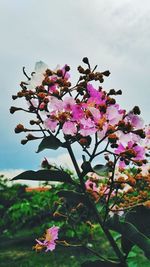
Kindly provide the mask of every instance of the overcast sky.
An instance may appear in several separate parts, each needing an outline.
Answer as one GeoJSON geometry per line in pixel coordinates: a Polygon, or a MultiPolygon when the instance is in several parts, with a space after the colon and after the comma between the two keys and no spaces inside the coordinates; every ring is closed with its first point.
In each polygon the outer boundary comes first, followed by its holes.
{"type": "Polygon", "coordinates": [[[73,73],[81,61],[84,56],[88,56],[92,65],[98,64],[99,70],[104,70],[109,69],[111,72],[111,77],[103,84],[106,89],[114,88],[123,90],[123,95],[118,100],[121,104],[123,108],[130,109],[136,104],[140,106],[142,111],[142,115],[146,123],[149,123],[150,71],[150,0],[89,0],[41,0],[0,0],[0,31],[1,35],[0,42],[0,74],[1,78],[0,91],[1,95],[0,100],[1,111],[0,116],[1,127],[0,128],[0,168],[1,172],[20,169],[38,169],[43,156],[47,156],[60,162],[60,158],[64,162],[67,158],[65,151],[61,150],[55,152],[51,151],[44,152],[37,155],[35,152],[39,143],[29,143],[25,146],[19,144],[24,135],[16,135],[13,130],[17,123],[27,121],[24,113],[9,115],[9,107],[18,103],[12,102],[11,95],[16,93],[19,89],[19,83],[23,79],[22,68],[24,65],[29,73],[34,69],[35,62],[41,60],[45,62],[53,69],[58,63],[62,65],[66,63],[72,66],[72,78],[74,81],[73,73]]]}

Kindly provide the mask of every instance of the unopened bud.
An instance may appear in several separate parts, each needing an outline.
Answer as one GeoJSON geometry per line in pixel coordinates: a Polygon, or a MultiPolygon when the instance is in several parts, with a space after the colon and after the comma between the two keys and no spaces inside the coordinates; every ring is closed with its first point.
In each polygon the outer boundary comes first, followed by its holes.
{"type": "Polygon", "coordinates": [[[84,62],[84,63],[89,65],[89,61],[87,57],[84,57],[82,61],[84,62]]]}
{"type": "Polygon", "coordinates": [[[84,73],[84,68],[83,68],[80,66],[78,66],[78,69],[79,73],[85,74],[84,73]]]}
{"type": "Polygon", "coordinates": [[[116,92],[117,95],[122,95],[122,90],[119,90],[117,91],[116,92]]]}
{"type": "Polygon", "coordinates": [[[110,71],[109,70],[105,70],[107,71],[102,72],[103,75],[108,77],[110,75],[110,71]]]}
{"type": "Polygon", "coordinates": [[[34,140],[39,138],[32,135],[33,134],[29,134],[26,136],[27,140],[34,140]]]}
{"type": "Polygon", "coordinates": [[[140,115],[141,112],[138,106],[135,106],[133,109],[133,113],[136,115],[140,115]]]}
{"type": "Polygon", "coordinates": [[[18,98],[18,96],[16,95],[12,95],[12,99],[14,100],[18,98]]]}
{"type": "Polygon", "coordinates": [[[66,65],[65,66],[65,70],[66,72],[70,71],[70,66],[66,65]]]}
{"type": "Polygon", "coordinates": [[[29,141],[27,139],[23,139],[22,141],[21,139],[21,144],[24,145],[29,141]]]}
{"type": "Polygon", "coordinates": [[[109,93],[107,94],[110,95],[115,95],[116,93],[117,92],[113,89],[110,89],[109,93]]]}
{"type": "Polygon", "coordinates": [[[24,132],[25,128],[24,127],[22,124],[18,124],[15,129],[15,133],[19,133],[24,132]]]}
{"type": "Polygon", "coordinates": [[[62,70],[58,69],[60,70],[57,70],[57,75],[58,77],[62,77],[63,75],[63,74],[62,70]]]}
{"type": "Polygon", "coordinates": [[[10,113],[12,114],[19,110],[21,110],[21,108],[16,108],[18,107],[11,106],[10,109],[10,113]]]}

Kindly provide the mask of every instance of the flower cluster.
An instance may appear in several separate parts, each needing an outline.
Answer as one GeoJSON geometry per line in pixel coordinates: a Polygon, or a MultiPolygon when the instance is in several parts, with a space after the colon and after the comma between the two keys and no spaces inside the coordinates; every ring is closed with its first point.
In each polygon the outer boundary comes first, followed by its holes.
{"type": "Polygon", "coordinates": [[[46,252],[50,250],[51,251],[53,251],[55,249],[56,243],[57,238],[58,240],[58,235],[59,227],[55,226],[52,227],[48,229],[47,230],[45,235],[42,239],[41,237],[40,240],[36,239],[37,243],[33,248],[37,251],[41,251],[44,248],[46,248],[46,252]]]}
{"type": "MultiPolygon", "coordinates": [[[[37,120],[31,120],[30,125],[38,125],[44,131],[50,132],[57,136],[60,131],[73,142],[77,141],[82,147],[89,146],[88,136],[96,135],[99,141],[103,140],[108,142],[107,149],[108,145],[114,153],[119,156],[119,165],[122,169],[131,162],[138,165],[146,164],[145,155],[147,151],[149,135],[149,127],[144,131],[144,122],[140,116],[140,109],[136,106],[129,112],[127,112],[119,106],[113,96],[122,94],[121,90],[116,91],[112,89],[107,92],[100,86],[97,86],[97,81],[101,83],[103,82],[105,76],[109,76],[110,71],[98,72],[95,71],[96,67],[92,70],[89,63],[88,59],[84,57],[83,62],[87,64],[89,68],[78,67],[79,75],[80,73],[79,79],[75,86],[72,86],[70,80],[70,67],[67,65],[61,68],[57,68],[52,71],[45,63],[41,62],[36,63],[35,69],[30,78],[25,74],[28,78],[26,82],[21,82],[22,91],[19,91],[17,95],[13,96],[13,99],[23,97],[27,100],[28,106],[27,112],[33,113],[37,116],[37,120]],[[148,138],[145,138],[147,132],[148,138]]],[[[15,133],[30,131],[20,124],[15,129],[15,133]]],[[[30,134],[25,140],[21,140],[23,145],[28,141],[38,138],[30,134]]],[[[11,107],[10,112],[13,113],[16,111],[23,109],[21,108],[11,107]]]]}

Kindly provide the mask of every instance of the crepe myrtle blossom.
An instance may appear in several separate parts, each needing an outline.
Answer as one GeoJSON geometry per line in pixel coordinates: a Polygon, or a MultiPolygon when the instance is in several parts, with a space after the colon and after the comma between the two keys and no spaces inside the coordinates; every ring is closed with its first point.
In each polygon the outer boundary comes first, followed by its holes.
{"type": "Polygon", "coordinates": [[[31,77],[30,80],[26,81],[26,85],[27,89],[32,90],[34,90],[36,87],[41,85],[43,80],[44,80],[45,76],[45,73],[48,68],[48,65],[41,61],[40,61],[36,63],[35,66],[34,72],[33,72],[31,77]]]}
{"type": "Polygon", "coordinates": [[[55,226],[52,227],[48,229],[47,230],[44,238],[39,239],[41,240],[36,239],[37,244],[34,247],[35,250],[39,251],[43,249],[44,248],[46,249],[45,252],[49,251],[53,251],[54,250],[56,246],[56,242],[54,242],[58,239],[58,235],[59,227],[55,226]]]}
{"type": "Polygon", "coordinates": [[[49,119],[51,118],[46,118],[45,122],[44,120],[44,125],[46,129],[50,129],[53,133],[54,132],[57,126],[58,122],[55,120],[49,119]]]}
{"type": "Polygon", "coordinates": [[[93,191],[99,193],[99,187],[97,187],[97,184],[95,182],[90,179],[88,179],[85,183],[86,190],[89,191],[93,191]]]}
{"type": "Polygon", "coordinates": [[[70,135],[74,136],[77,132],[77,128],[74,122],[68,121],[64,123],[62,129],[63,133],[66,135],[70,135]]]}
{"type": "Polygon", "coordinates": [[[121,143],[119,144],[117,149],[115,149],[115,153],[119,155],[120,155],[119,166],[119,168],[124,169],[126,167],[126,163],[125,161],[126,159],[131,160],[136,163],[137,161],[137,163],[143,160],[145,160],[145,149],[144,147],[137,144],[131,141],[129,141],[127,145],[128,146],[125,146],[121,143]]]}
{"type": "Polygon", "coordinates": [[[144,160],[145,156],[145,148],[141,146],[140,146],[135,143],[131,141],[129,141],[126,147],[121,144],[121,143],[119,144],[117,149],[115,151],[116,154],[127,157],[127,158],[131,158],[136,161],[143,160],[144,160]]]}
{"type": "Polygon", "coordinates": [[[106,116],[109,121],[110,124],[113,125],[117,124],[121,119],[122,121],[123,116],[125,112],[124,110],[119,109],[119,105],[117,104],[113,105],[107,107],[106,116]]]}
{"type": "Polygon", "coordinates": [[[134,114],[131,112],[126,116],[125,121],[125,122],[129,122],[134,129],[140,129],[144,127],[144,120],[140,117],[139,116],[134,114]]]}

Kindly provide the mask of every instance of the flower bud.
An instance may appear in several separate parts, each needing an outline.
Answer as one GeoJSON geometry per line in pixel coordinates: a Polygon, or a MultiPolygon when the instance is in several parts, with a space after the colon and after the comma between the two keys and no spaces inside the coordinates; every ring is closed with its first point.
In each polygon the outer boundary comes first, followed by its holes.
{"type": "Polygon", "coordinates": [[[20,133],[25,131],[25,129],[23,125],[22,124],[18,124],[15,129],[15,133],[20,133]]]}
{"type": "Polygon", "coordinates": [[[116,91],[114,89],[110,89],[109,93],[107,94],[110,95],[116,95],[116,91]]]}
{"type": "Polygon", "coordinates": [[[63,74],[62,70],[58,69],[60,70],[57,70],[57,75],[58,77],[62,77],[63,75],[63,74]]]}
{"type": "Polygon", "coordinates": [[[136,115],[140,115],[141,112],[138,106],[135,106],[133,109],[133,113],[136,115]]]}
{"type": "Polygon", "coordinates": [[[17,111],[22,109],[20,108],[16,108],[18,107],[11,106],[10,111],[11,114],[15,113],[17,111]]]}
{"type": "Polygon", "coordinates": [[[139,130],[135,130],[134,133],[140,136],[140,137],[144,139],[146,136],[144,131],[142,130],[144,129],[137,129],[139,130]]]}
{"type": "Polygon", "coordinates": [[[21,144],[24,145],[29,141],[27,139],[23,139],[22,141],[21,139],[21,144]]]}
{"type": "Polygon", "coordinates": [[[53,72],[49,69],[46,70],[46,75],[51,76],[52,76],[53,72]]]}
{"type": "Polygon", "coordinates": [[[26,136],[27,140],[34,140],[39,138],[32,135],[33,134],[29,134],[26,136]]]}
{"type": "Polygon", "coordinates": [[[84,63],[89,65],[89,61],[87,57],[84,57],[82,60],[84,63]]]}
{"type": "Polygon", "coordinates": [[[32,120],[30,120],[30,124],[32,125],[36,124],[36,121],[32,120]]]}
{"type": "Polygon", "coordinates": [[[122,95],[122,90],[119,90],[117,91],[116,92],[117,95],[122,95]]]}
{"type": "Polygon", "coordinates": [[[110,75],[110,71],[109,70],[105,70],[107,71],[102,72],[103,75],[108,77],[110,75]]]}
{"type": "Polygon", "coordinates": [[[90,69],[86,69],[85,72],[86,75],[90,74],[90,69]]]}
{"type": "Polygon", "coordinates": [[[109,134],[108,138],[109,142],[115,144],[118,139],[117,135],[112,133],[113,134],[109,134]]]}
{"type": "Polygon", "coordinates": [[[15,95],[12,95],[12,99],[15,100],[19,97],[15,95]]]}
{"type": "Polygon", "coordinates": [[[80,66],[78,66],[78,69],[79,73],[84,74],[84,68],[83,68],[80,66]]]}
{"type": "Polygon", "coordinates": [[[66,65],[65,66],[65,70],[66,72],[70,71],[70,66],[66,65]]]}

